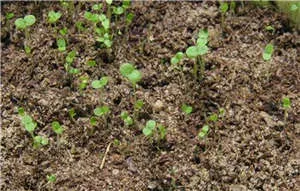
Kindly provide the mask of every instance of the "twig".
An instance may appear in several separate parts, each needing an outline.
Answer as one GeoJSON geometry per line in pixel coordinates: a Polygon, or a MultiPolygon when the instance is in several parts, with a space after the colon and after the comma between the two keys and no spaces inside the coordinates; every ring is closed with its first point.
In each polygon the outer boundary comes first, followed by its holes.
{"type": "Polygon", "coordinates": [[[109,151],[110,147],[112,143],[109,143],[109,144],[106,149],[104,156],[101,163],[100,169],[103,169],[106,157],[109,151]]]}

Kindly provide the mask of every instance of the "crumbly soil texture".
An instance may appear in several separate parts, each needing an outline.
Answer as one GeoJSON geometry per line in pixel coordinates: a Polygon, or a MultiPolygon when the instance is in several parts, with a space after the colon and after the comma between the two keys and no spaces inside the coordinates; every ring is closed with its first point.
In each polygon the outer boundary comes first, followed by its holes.
{"type": "Polygon", "coordinates": [[[132,3],[128,11],[134,13],[134,18],[131,24],[126,28],[122,15],[118,17],[112,16],[111,29],[114,33],[112,49],[107,49],[97,42],[90,23],[85,20],[84,12],[91,9],[93,2],[75,2],[73,9],[66,9],[58,2],[3,2],[1,9],[1,123],[1,190],[21,191],[26,190],[75,190],[88,191],[111,190],[209,190],[213,191],[220,190],[244,191],[249,190],[300,190],[300,93],[300,34],[289,23],[285,16],[275,11],[273,7],[259,7],[249,3],[238,3],[235,12],[228,12],[225,16],[223,28],[218,2],[136,2],[132,3]],[[195,79],[192,73],[193,61],[185,58],[182,62],[182,72],[171,66],[170,59],[179,51],[185,52],[188,47],[194,45],[200,29],[207,29],[209,33],[208,52],[203,58],[205,62],[205,72],[202,79],[195,79]],[[135,97],[144,101],[144,107],[136,113],[134,125],[127,127],[119,116],[122,111],[127,111],[133,117],[134,93],[132,86],[119,72],[120,65],[127,62],[132,63],[142,72],[143,76],[136,89],[135,97]],[[21,124],[17,107],[22,107],[38,123],[34,134],[49,137],[49,144],[38,149],[32,147],[33,139],[21,124]],[[14,25],[15,19],[29,14],[36,15],[36,23],[29,28],[31,52],[28,56],[24,50],[24,32],[17,30],[14,25]],[[166,140],[144,137],[142,130],[147,121],[152,119],[165,126],[167,131],[166,140]],[[96,126],[91,126],[90,119],[100,100],[111,109],[106,121],[100,119],[96,126]],[[64,64],[66,55],[71,49],[77,52],[73,65],[80,70],[80,74],[70,76],[65,70],[64,64]],[[58,52],[54,27],[58,29],[65,27],[69,30],[66,36],[67,48],[66,52],[58,52]],[[91,87],[91,81],[103,76],[109,76],[108,85],[100,92],[91,87]],[[60,11],[63,15],[55,26],[47,23],[47,15],[50,10],[60,11]],[[274,44],[274,52],[270,61],[264,61],[262,55],[264,48],[269,43],[274,44]],[[60,138],[56,136],[51,127],[52,121],[58,121],[63,125],[64,131],[60,138]],[[289,97],[292,103],[286,119],[282,105],[282,97],[289,97]],[[207,122],[210,126],[210,131],[204,139],[198,139],[198,133],[207,122]],[[207,121],[208,117],[222,108],[226,111],[213,123],[207,121]],[[90,84],[81,92],[78,87],[82,76],[88,76],[90,84]],[[183,114],[181,107],[184,103],[193,106],[193,112],[189,115],[183,114]],[[79,31],[74,23],[82,21],[86,31],[79,31]],[[48,182],[47,177],[50,173],[56,175],[56,182],[48,182]],[[5,18],[5,14],[12,12],[16,15],[9,22],[5,18]],[[87,60],[95,60],[97,64],[94,68],[87,65],[87,60]],[[68,111],[73,108],[76,114],[73,120],[69,115],[68,111]],[[270,24],[275,30],[270,32],[264,28],[270,24]],[[101,170],[101,162],[105,161],[101,170]]]}

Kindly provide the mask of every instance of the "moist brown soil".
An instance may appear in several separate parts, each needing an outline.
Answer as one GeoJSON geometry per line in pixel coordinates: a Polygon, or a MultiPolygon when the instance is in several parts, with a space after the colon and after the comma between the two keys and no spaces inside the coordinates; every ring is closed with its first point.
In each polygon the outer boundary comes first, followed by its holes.
{"type": "MultiPolygon", "coordinates": [[[[98,103],[99,93],[88,86],[82,93],[78,89],[78,76],[71,81],[65,72],[62,60],[67,53],[57,53],[55,38],[46,20],[47,13],[51,10],[59,10],[65,14],[64,10],[59,3],[50,2],[40,3],[3,3],[1,10],[1,83],[2,100],[1,105],[1,190],[96,190],[230,190],[235,191],[258,190],[300,190],[300,93],[300,38],[298,33],[288,25],[287,19],[272,8],[255,7],[247,3],[243,6],[239,5],[235,14],[227,13],[223,32],[220,24],[221,18],[216,2],[134,2],[130,10],[134,12],[135,17],[127,33],[124,29],[122,35],[115,35],[112,51],[108,53],[98,47],[92,32],[78,32],[74,25],[75,21],[82,21],[88,25],[83,17],[84,11],[91,8],[91,3],[75,3],[76,9],[73,18],[64,15],[57,27],[68,27],[68,51],[74,49],[78,52],[74,65],[81,70],[81,75],[89,75],[90,81],[105,75],[110,77],[109,83],[101,95],[105,103],[111,107],[111,113],[108,118],[108,127],[102,124],[92,127],[89,123],[89,119],[98,103]],[[204,28],[208,29],[210,35],[209,52],[205,57],[206,67],[203,80],[197,81],[190,72],[193,64],[190,60],[184,60],[184,80],[178,71],[171,69],[170,58],[179,51],[185,51],[187,47],[194,44],[198,31],[204,28]],[[136,92],[138,98],[144,100],[145,105],[139,114],[135,127],[125,127],[120,117],[121,111],[133,111],[133,92],[131,86],[119,73],[119,65],[126,62],[134,63],[143,73],[143,79],[136,92]],[[32,139],[21,125],[16,109],[21,106],[39,123],[35,133],[49,137],[50,144],[37,150],[32,147],[32,139]],[[14,19],[31,13],[37,17],[37,21],[30,30],[32,55],[27,57],[23,49],[24,34],[13,27],[14,19]],[[167,127],[167,136],[165,141],[158,142],[147,139],[142,133],[143,126],[148,119],[153,119],[167,127]],[[225,115],[212,125],[208,136],[203,140],[198,140],[197,135],[209,114],[217,112],[222,106],[225,110],[225,115]],[[65,127],[60,146],[56,144],[56,136],[51,129],[51,123],[55,119],[65,127]],[[263,61],[262,56],[263,49],[269,41],[275,45],[275,51],[270,62],[263,61]],[[293,102],[286,123],[280,99],[287,95],[293,102]],[[190,116],[184,116],[180,108],[183,103],[192,104],[194,111],[190,116]],[[106,149],[116,138],[120,141],[120,145],[112,144],[108,153],[103,170],[100,166],[106,149]],[[11,20],[9,29],[4,17],[7,12],[15,12],[15,18],[11,20]],[[48,184],[46,176],[50,174],[56,174],[58,180],[53,184],[48,184]],[[98,65],[94,68],[88,67],[85,62],[90,59],[95,59],[98,65]],[[70,119],[67,111],[73,107],[77,114],[74,120],[70,119]],[[266,25],[272,25],[275,29],[274,33],[265,30],[266,25]]],[[[111,25],[116,30],[122,23],[111,25]]]]}

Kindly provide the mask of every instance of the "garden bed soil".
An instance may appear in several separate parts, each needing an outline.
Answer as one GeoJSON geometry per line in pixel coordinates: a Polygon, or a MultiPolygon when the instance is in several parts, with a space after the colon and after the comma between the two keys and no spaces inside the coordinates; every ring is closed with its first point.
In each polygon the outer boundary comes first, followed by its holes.
{"type": "Polygon", "coordinates": [[[55,37],[46,21],[47,13],[51,10],[63,10],[59,3],[55,2],[34,3],[14,2],[3,4],[1,10],[1,66],[1,90],[2,94],[1,111],[2,122],[1,131],[1,190],[191,190],[232,190],[236,191],[257,190],[300,190],[300,116],[300,41],[299,33],[289,26],[286,18],[271,8],[256,7],[246,2],[244,7],[239,5],[235,14],[227,13],[225,21],[225,26],[222,32],[217,2],[200,2],[134,2],[130,10],[134,11],[135,17],[127,32],[114,37],[112,51],[108,53],[98,47],[91,32],[77,33],[73,22],[80,20],[85,22],[83,17],[84,11],[91,7],[91,3],[82,3],[80,8],[76,9],[73,19],[64,15],[58,25],[68,27],[68,51],[76,49],[78,53],[74,65],[93,80],[105,75],[110,77],[109,83],[101,95],[104,101],[112,109],[108,119],[108,127],[102,124],[92,127],[89,123],[89,119],[98,103],[99,93],[89,86],[82,93],[76,89],[77,78],[70,82],[61,59],[67,54],[57,53],[55,37]],[[209,29],[209,52],[204,58],[206,65],[204,80],[196,81],[190,72],[193,64],[191,60],[185,59],[184,77],[170,66],[170,58],[180,51],[185,52],[186,48],[194,44],[198,31],[205,28],[209,29]],[[121,111],[133,111],[133,92],[131,86],[119,73],[119,65],[126,62],[134,63],[143,74],[143,80],[138,86],[136,94],[138,98],[144,100],[145,104],[138,116],[138,124],[134,127],[125,127],[120,117],[121,111]],[[15,19],[31,13],[37,17],[37,21],[30,30],[32,55],[27,57],[23,49],[24,34],[13,27],[13,19],[8,30],[4,15],[9,12],[15,12],[15,19]],[[21,106],[38,122],[38,128],[34,133],[49,136],[49,145],[39,149],[32,148],[32,139],[21,125],[17,110],[21,106]],[[159,142],[148,140],[142,133],[142,129],[148,119],[153,119],[167,127],[167,136],[165,141],[159,142]],[[203,141],[197,138],[198,132],[205,123],[205,118],[212,113],[217,113],[220,108],[225,108],[225,114],[212,127],[207,137],[203,141]],[[55,119],[65,127],[60,146],[56,145],[56,136],[51,129],[51,123],[55,119]],[[270,42],[276,46],[271,60],[267,62],[262,59],[263,48],[270,42]],[[286,123],[280,100],[285,96],[291,99],[292,104],[286,123]],[[184,102],[194,107],[191,115],[185,117],[180,108],[184,102]],[[108,153],[102,170],[100,166],[106,149],[116,138],[120,141],[120,145],[112,144],[108,153]],[[46,176],[50,174],[56,174],[58,180],[53,184],[48,184],[46,176]],[[88,59],[95,59],[98,65],[92,69],[85,64],[88,59]],[[72,107],[77,114],[72,121],[67,113],[72,107]],[[275,33],[265,30],[266,25],[272,25],[275,29],[275,33]]]}

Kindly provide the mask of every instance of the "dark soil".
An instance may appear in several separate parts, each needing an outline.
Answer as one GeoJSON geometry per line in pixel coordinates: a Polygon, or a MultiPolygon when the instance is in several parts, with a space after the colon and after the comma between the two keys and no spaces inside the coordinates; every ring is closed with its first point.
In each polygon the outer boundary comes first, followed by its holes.
{"type": "MultiPolygon", "coordinates": [[[[102,124],[92,128],[89,119],[98,103],[99,94],[89,86],[82,93],[77,89],[78,77],[70,81],[64,68],[63,60],[67,53],[57,53],[55,38],[46,20],[47,13],[51,10],[65,12],[59,3],[50,2],[38,3],[3,3],[1,10],[1,90],[2,94],[1,111],[1,190],[96,190],[230,190],[235,191],[258,190],[300,190],[300,36],[293,28],[288,27],[286,18],[271,8],[255,7],[247,2],[243,8],[240,4],[235,14],[227,13],[223,32],[220,24],[221,18],[216,2],[134,2],[130,10],[136,15],[126,34],[115,36],[112,51],[108,53],[103,49],[97,48],[92,32],[78,32],[75,28],[75,21],[87,22],[83,17],[84,11],[91,7],[91,3],[75,3],[76,9],[73,18],[64,15],[58,25],[68,27],[68,51],[76,49],[78,53],[74,65],[81,70],[81,75],[88,75],[91,81],[105,75],[110,77],[109,84],[102,94],[104,102],[111,107],[108,127],[102,124]],[[196,81],[191,73],[192,61],[185,60],[184,81],[178,71],[170,69],[170,58],[179,51],[185,51],[188,46],[193,45],[198,31],[205,28],[209,30],[210,38],[209,45],[210,51],[205,57],[206,67],[204,80],[196,81]],[[121,111],[133,111],[133,98],[131,85],[119,74],[119,65],[126,62],[134,63],[143,73],[143,79],[137,89],[137,97],[145,102],[143,110],[139,112],[137,125],[131,128],[125,127],[120,117],[121,111]],[[36,150],[32,146],[32,138],[21,125],[17,110],[21,106],[39,123],[35,133],[49,137],[49,145],[36,150]],[[14,20],[27,14],[32,14],[37,17],[37,21],[30,30],[32,55],[27,57],[23,49],[24,34],[16,30],[13,24],[14,20]],[[167,136],[164,142],[154,142],[146,138],[142,133],[143,126],[148,119],[153,119],[167,127],[167,136]],[[197,135],[207,116],[222,107],[225,109],[225,116],[212,126],[209,135],[203,140],[198,140],[197,135]],[[51,129],[51,123],[54,119],[64,125],[65,130],[61,138],[61,146],[56,146],[56,136],[51,129]],[[267,62],[262,59],[263,49],[270,41],[276,46],[271,61],[267,62]],[[291,99],[292,104],[286,123],[280,100],[285,96],[291,99]],[[195,111],[189,116],[184,116],[180,108],[183,103],[191,104],[195,111]],[[111,146],[102,170],[100,166],[107,146],[117,138],[121,144],[111,146]],[[11,20],[9,29],[4,17],[7,12],[15,12],[15,18],[11,20]],[[58,180],[53,184],[48,184],[46,176],[50,174],[56,174],[58,180]],[[88,59],[95,59],[98,65],[92,69],[85,64],[88,59]],[[77,114],[74,121],[70,119],[67,111],[73,107],[77,114]],[[274,34],[264,29],[268,25],[272,25],[276,29],[274,34]]],[[[116,29],[123,24],[111,26],[116,29]]]]}

